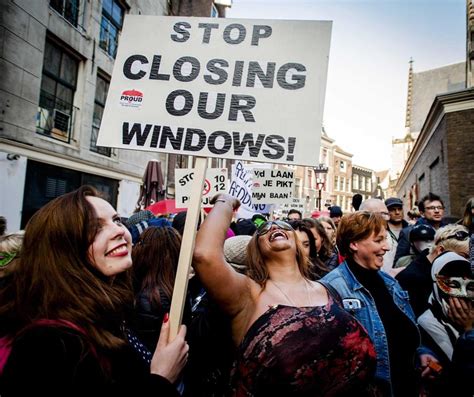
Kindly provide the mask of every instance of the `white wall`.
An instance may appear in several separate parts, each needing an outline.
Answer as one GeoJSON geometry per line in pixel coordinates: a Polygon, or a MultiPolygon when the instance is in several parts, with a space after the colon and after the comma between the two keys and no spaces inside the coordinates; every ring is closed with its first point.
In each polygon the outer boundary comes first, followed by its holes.
{"type": "Polygon", "coordinates": [[[140,191],[140,184],[127,180],[121,180],[119,184],[119,192],[117,202],[117,212],[123,217],[128,217],[132,215],[137,203],[140,191]]]}
{"type": "Polygon", "coordinates": [[[7,232],[15,232],[20,229],[21,219],[21,213],[23,202],[23,195],[25,182],[27,161],[26,157],[18,156],[18,159],[8,160],[7,157],[8,153],[0,152],[0,180],[2,185],[0,191],[0,215],[6,217],[7,221],[7,232]]]}

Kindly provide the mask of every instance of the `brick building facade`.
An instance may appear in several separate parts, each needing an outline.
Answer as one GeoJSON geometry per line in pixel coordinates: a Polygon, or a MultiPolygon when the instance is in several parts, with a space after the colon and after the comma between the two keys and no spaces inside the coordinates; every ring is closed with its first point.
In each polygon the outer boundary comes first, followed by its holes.
{"type": "Polygon", "coordinates": [[[446,216],[454,218],[460,218],[466,202],[470,197],[474,197],[474,170],[472,163],[474,156],[474,88],[437,96],[429,112],[417,141],[401,174],[396,187],[398,196],[404,200],[406,208],[411,208],[419,199],[430,191],[441,196],[446,206],[446,216]]]}

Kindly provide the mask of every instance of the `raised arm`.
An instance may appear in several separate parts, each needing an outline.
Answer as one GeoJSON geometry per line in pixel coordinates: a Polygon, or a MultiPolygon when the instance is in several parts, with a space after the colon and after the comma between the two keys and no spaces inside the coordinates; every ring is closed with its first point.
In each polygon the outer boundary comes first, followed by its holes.
{"type": "Polygon", "coordinates": [[[214,207],[203,222],[197,235],[193,259],[193,265],[197,274],[207,291],[216,301],[226,313],[233,317],[237,316],[251,301],[250,286],[251,282],[249,278],[235,271],[226,261],[224,257],[223,249],[226,233],[229,227],[232,217],[233,211],[239,208],[240,202],[230,195],[222,194],[214,198],[214,207]]]}

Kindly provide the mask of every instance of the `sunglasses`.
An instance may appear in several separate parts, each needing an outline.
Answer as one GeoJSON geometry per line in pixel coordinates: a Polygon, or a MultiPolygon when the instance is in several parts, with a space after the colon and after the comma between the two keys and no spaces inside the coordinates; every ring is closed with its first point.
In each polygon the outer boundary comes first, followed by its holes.
{"type": "Polygon", "coordinates": [[[469,238],[469,233],[465,231],[459,231],[447,237],[440,240],[439,242],[451,239],[455,239],[459,241],[463,241],[469,238]]]}
{"type": "Polygon", "coordinates": [[[274,224],[277,228],[287,231],[292,231],[294,230],[291,225],[286,222],[276,220],[278,221],[269,221],[265,223],[260,227],[257,230],[257,236],[262,236],[268,233],[271,229],[274,224]]]}

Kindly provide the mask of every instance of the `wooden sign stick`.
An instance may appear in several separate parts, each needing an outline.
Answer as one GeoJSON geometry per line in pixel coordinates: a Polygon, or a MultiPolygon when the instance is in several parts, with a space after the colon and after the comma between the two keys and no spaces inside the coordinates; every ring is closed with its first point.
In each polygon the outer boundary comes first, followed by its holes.
{"type": "Polygon", "coordinates": [[[170,340],[174,339],[178,332],[181,323],[186,296],[190,268],[192,260],[195,243],[196,231],[200,212],[203,188],[207,165],[207,158],[203,157],[196,157],[193,181],[191,188],[190,200],[187,212],[184,230],[183,234],[177,271],[172,297],[170,313],[170,340]]]}

